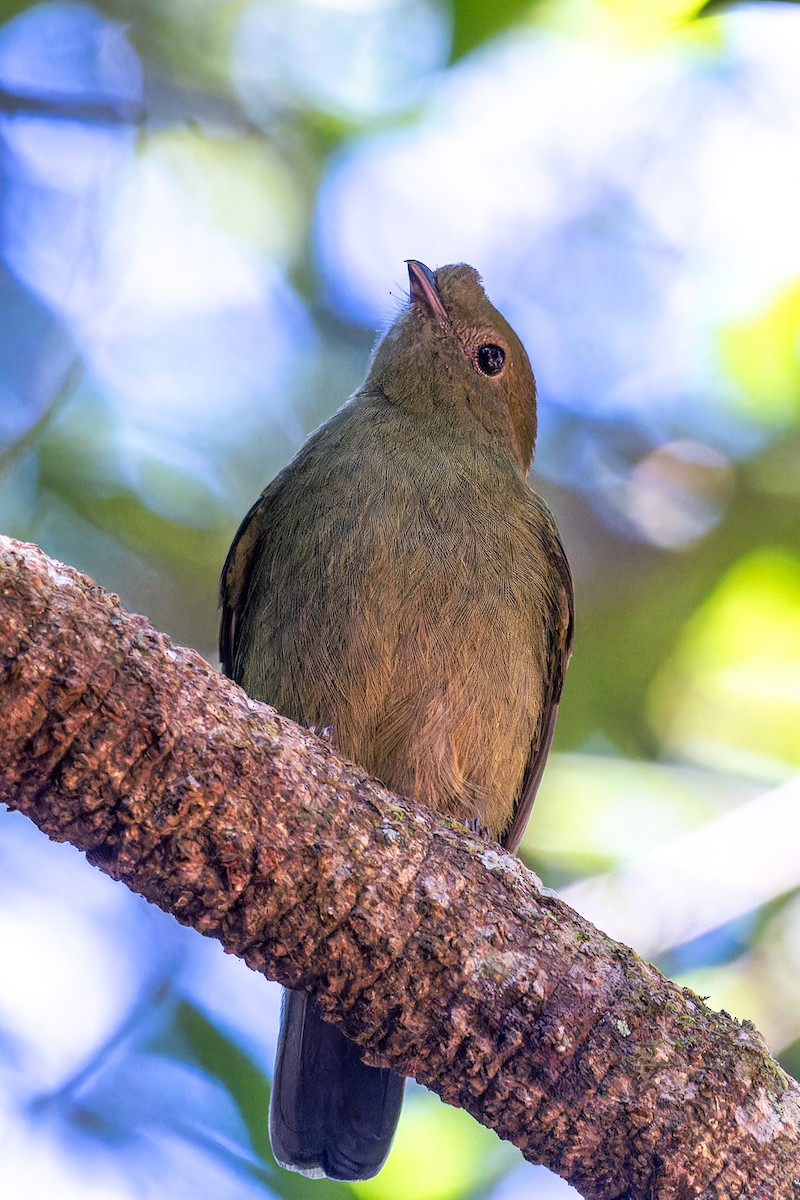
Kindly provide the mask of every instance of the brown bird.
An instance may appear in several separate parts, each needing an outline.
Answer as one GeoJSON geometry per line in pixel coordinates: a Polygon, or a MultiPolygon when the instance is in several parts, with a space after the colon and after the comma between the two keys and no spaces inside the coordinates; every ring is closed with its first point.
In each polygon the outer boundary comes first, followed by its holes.
{"type": "MultiPolygon", "coordinates": [[[[306,726],[327,730],[340,751],[392,789],[450,816],[476,823],[514,852],[528,820],[550,744],[572,639],[573,597],[570,572],[553,517],[526,481],[536,437],[536,387],[527,354],[512,328],[490,303],[475,269],[461,263],[435,271],[409,259],[410,302],[374,349],[366,379],[352,397],[310,437],[245,516],[222,573],[220,653],[224,670],[253,696],[306,726]]],[[[383,1166],[399,1116],[404,1081],[396,1072],[363,1065],[358,1047],[323,1019],[315,1002],[303,992],[286,992],[270,1110],[270,1138],[277,1161],[306,1175],[367,1179],[383,1166]]]]}

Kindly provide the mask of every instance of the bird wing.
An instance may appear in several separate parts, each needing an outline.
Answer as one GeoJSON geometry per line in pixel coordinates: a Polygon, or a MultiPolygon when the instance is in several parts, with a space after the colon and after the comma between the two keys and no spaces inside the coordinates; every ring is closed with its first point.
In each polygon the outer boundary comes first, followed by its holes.
{"type": "Polygon", "coordinates": [[[220,578],[219,603],[221,610],[219,641],[219,651],[222,668],[226,675],[235,679],[235,661],[237,625],[248,594],[253,565],[257,558],[256,551],[266,532],[267,491],[252,506],[242,521],[229,550],[220,578]]]}
{"type": "Polygon", "coordinates": [[[519,798],[515,807],[511,823],[500,841],[513,854],[517,849],[528,821],[545,766],[553,736],[565,673],[572,650],[574,618],[574,599],[571,573],[559,535],[551,524],[550,529],[552,543],[549,549],[559,577],[559,586],[555,595],[547,623],[548,639],[546,659],[550,669],[549,676],[545,681],[544,701],[523,780],[519,798]]]}

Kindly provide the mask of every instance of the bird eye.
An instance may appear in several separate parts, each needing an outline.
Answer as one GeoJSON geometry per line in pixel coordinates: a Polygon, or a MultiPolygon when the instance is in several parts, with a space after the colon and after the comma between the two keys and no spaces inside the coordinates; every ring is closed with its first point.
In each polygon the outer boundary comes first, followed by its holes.
{"type": "Polygon", "coordinates": [[[478,368],[484,375],[493,376],[499,374],[503,367],[505,360],[505,352],[502,347],[496,344],[488,343],[478,346],[476,358],[478,368]]]}

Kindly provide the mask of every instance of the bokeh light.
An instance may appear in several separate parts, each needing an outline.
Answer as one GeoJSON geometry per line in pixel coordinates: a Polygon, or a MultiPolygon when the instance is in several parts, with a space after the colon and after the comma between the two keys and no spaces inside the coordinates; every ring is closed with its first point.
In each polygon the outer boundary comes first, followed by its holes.
{"type": "MultiPolygon", "coordinates": [[[[93,4],[12,0],[0,26],[0,527],[87,571],[162,629],[216,661],[216,579],[238,520],[299,444],[360,382],[374,336],[406,299],[405,259],[472,262],[528,347],[540,387],[536,481],[556,513],[577,582],[577,637],[552,758],[521,853],[578,910],[737,1017],[754,1019],[789,1071],[800,1072],[800,824],[800,221],[800,5],[736,3],[705,21],[690,0],[553,0],[494,6],[451,0],[101,0],[93,4]]],[[[69,847],[50,844],[18,815],[1,812],[0,837],[0,1195],[21,1199],[307,1196],[270,1158],[265,1120],[280,990],[94,871],[69,847]]],[[[363,1186],[315,1185],[317,1198],[563,1199],[574,1191],[420,1088],[411,1087],[393,1156],[383,1174],[363,1186]]]]}

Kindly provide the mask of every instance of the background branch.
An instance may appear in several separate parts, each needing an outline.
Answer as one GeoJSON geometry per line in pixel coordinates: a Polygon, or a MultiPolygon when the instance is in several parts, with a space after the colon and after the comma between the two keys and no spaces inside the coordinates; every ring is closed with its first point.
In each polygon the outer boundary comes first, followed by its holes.
{"type": "Polygon", "coordinates": [[[363,777],[322,741],[249,698],[191,650],[180,649],[83,575],[12,539],[0,538],[0,800],[30,816],[49,836],[78,845],[95,864],[281,983],[312,989],[334,1021],[376,1061],[413,1076],[567,1178],[588,1197],[792,1197],[800,1186],[800,1088],[773,1062],[755,1028],[708,1010],[694,994],[676,987],[628,949],[604,937],[550,894],[519,861],[363,777]]]}

